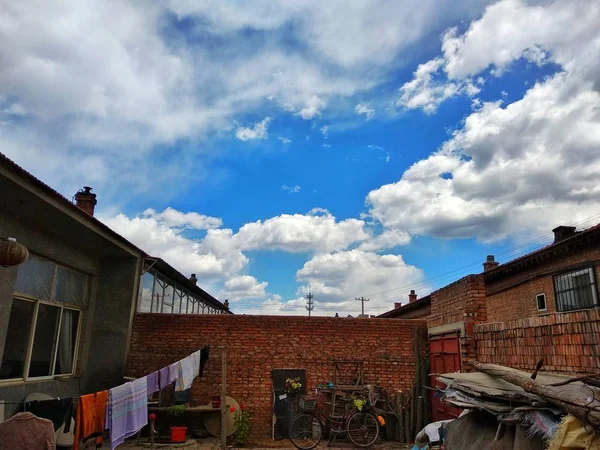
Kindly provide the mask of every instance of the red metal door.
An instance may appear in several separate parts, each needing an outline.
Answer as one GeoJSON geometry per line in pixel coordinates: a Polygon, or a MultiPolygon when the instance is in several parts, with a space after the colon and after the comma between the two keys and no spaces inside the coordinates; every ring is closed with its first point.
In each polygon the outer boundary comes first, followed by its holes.
{"type": "MultiPolygon", "coordinates": [[[[432,375],[430,380],[431,386],[443,389],[446,385],[436,380],[436,374],[440,374],[456,372],[460,372],[460,345],[458,332],[443,334],[429,337],[430,359],[431,370],[432,375]]],[[[434,421],[444,420],[458,417],[460,411],[458,408],[448,405],[436,396],[435,390],[432,394],[432,417],[434,421]]]]}

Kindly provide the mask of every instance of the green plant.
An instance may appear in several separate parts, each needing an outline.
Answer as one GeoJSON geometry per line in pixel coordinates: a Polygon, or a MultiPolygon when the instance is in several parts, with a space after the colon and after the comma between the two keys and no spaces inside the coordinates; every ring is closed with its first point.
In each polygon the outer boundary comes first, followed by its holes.
{"type": "Polygon", "coordinates": [[[173,418],[173,422],[177,422],[180,420],[178,420],[184,413],[186,409],[186,405],[174,405],[167,408],[167,412],[169,416],[173,418]]]}
{"type": "Polygon", "coordinates": [[[235,411],[234,420],[234,425],[236,430],[234,437],[234,444],[237,446],[241,446],[245,445],[248,440],[250,432],[250,413],[246,409],[244,403],[240,404],[240,408],[235,411]]]}

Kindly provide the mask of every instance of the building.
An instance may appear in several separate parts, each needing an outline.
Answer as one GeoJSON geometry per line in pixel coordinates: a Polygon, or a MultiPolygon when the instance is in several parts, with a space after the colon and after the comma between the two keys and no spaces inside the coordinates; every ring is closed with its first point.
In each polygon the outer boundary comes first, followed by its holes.
{"type": "Polygon", "coordinates": [[[566,312],[598,307],[598,277],[600,273],[600,224],[582,231],[577,231],[575,227],[560,226],[554,229],[554,242],[545,247],[487,271],[484,275],[486,291],[487,322],[499,322],[528,317],[534,317],[556,312],[566,312]]]}
{"type": "Polygon", "coordinates": [[[6,402],[5,418],[20,408],[9,403],[22,401],[31,392],[42,392],[52,396],[69,397],[89,393],[115,386],[122,382],[135,309],[153,308],[153,312],[200,314],[221,314],[229,312],[227,307],[159,258],[153,258],[93,217],[97,197],[87,187],[75,195],[76,205],[1,154],[0,155],[0,239],[14,238],[29,249],[29,259],[17,266],[0,269],[0,399],[6,402]]]}
{"type": "MultiPolygon", "coordinates": [[[[600,261],[600,224],[578,232],[575,227],[560,226],[554,229],[554,243],[504,264],[497,263],[491,254],[483,264],[483,273],[466,276],[418,300],[412,290],[407,305],[395,304],[395,308],[379,316],[383,318],[414,319],[426,319],[427,324],[431,373],[444,373],[470,369],[468,363],[473,360],[502,364],[521,369],[534,370],[540,358],[547,362],[546,370],[561,373],[600,373],[600,316],[597,281],[600,261]]],[[[441,419],[457,413],[433,397],[433,419],[441,419]]],[[[431,377],[431,384],[436,385],[435,377],[431,377]]]]}

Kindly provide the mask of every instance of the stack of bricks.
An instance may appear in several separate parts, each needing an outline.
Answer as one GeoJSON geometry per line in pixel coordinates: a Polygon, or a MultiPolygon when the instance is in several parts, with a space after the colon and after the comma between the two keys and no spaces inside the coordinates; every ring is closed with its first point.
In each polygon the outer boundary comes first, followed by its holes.
{"type": "Polygon", "coordinates": [[[544,359],[543,371],[562,373],[571,375],[584,374],[600,374],[600,308],[566,313],[555,313],[544,316],[474,326],[474,330],[477,347],[477,361],[498,364],[529,371],[533,371],[539,360],[544,359]]]}
{"type": "Polygon", "coordinates": [[[193,403],[207,404],[213,396],[221,393],[221,357],[219,348],[225,347],[227,351],[227,393],[240,402],[245,402],[252,414],[251,424],[253,436],[270,436],[273,407],[271,369],[305,369],[308,389],[333,380],[333,360],[364,360],[365,382],[383,387],[389,392],[411,388],[415,379],[416,357],[413,352],[415,335],[426,333],[425,321],[414,320],[307,317],[283,317],[271,316],[138,314],[135,318],[127,370],[128,376],[142,376],[180,359],[206,345],[210,346],[210,358],[203,377],[196,380],[192,388],[193,403]]]}

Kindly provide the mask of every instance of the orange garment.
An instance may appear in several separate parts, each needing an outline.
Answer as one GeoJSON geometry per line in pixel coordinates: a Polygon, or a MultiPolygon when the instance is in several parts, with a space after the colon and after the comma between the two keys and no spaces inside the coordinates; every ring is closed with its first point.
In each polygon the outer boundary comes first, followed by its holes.
{"type": "Polygon", "coordinates": [[[77,405],[74,444],[71,450],[80,450],[80,443],[83,441],[87,449],[89,444],[87,441],[94,439],[96,448],[100,448],[103,438],[103,433],[105,429],[106,411],[106,404],[108,396],[108,390],[93,394],[85,395],[80,397],[77,405]]]}

